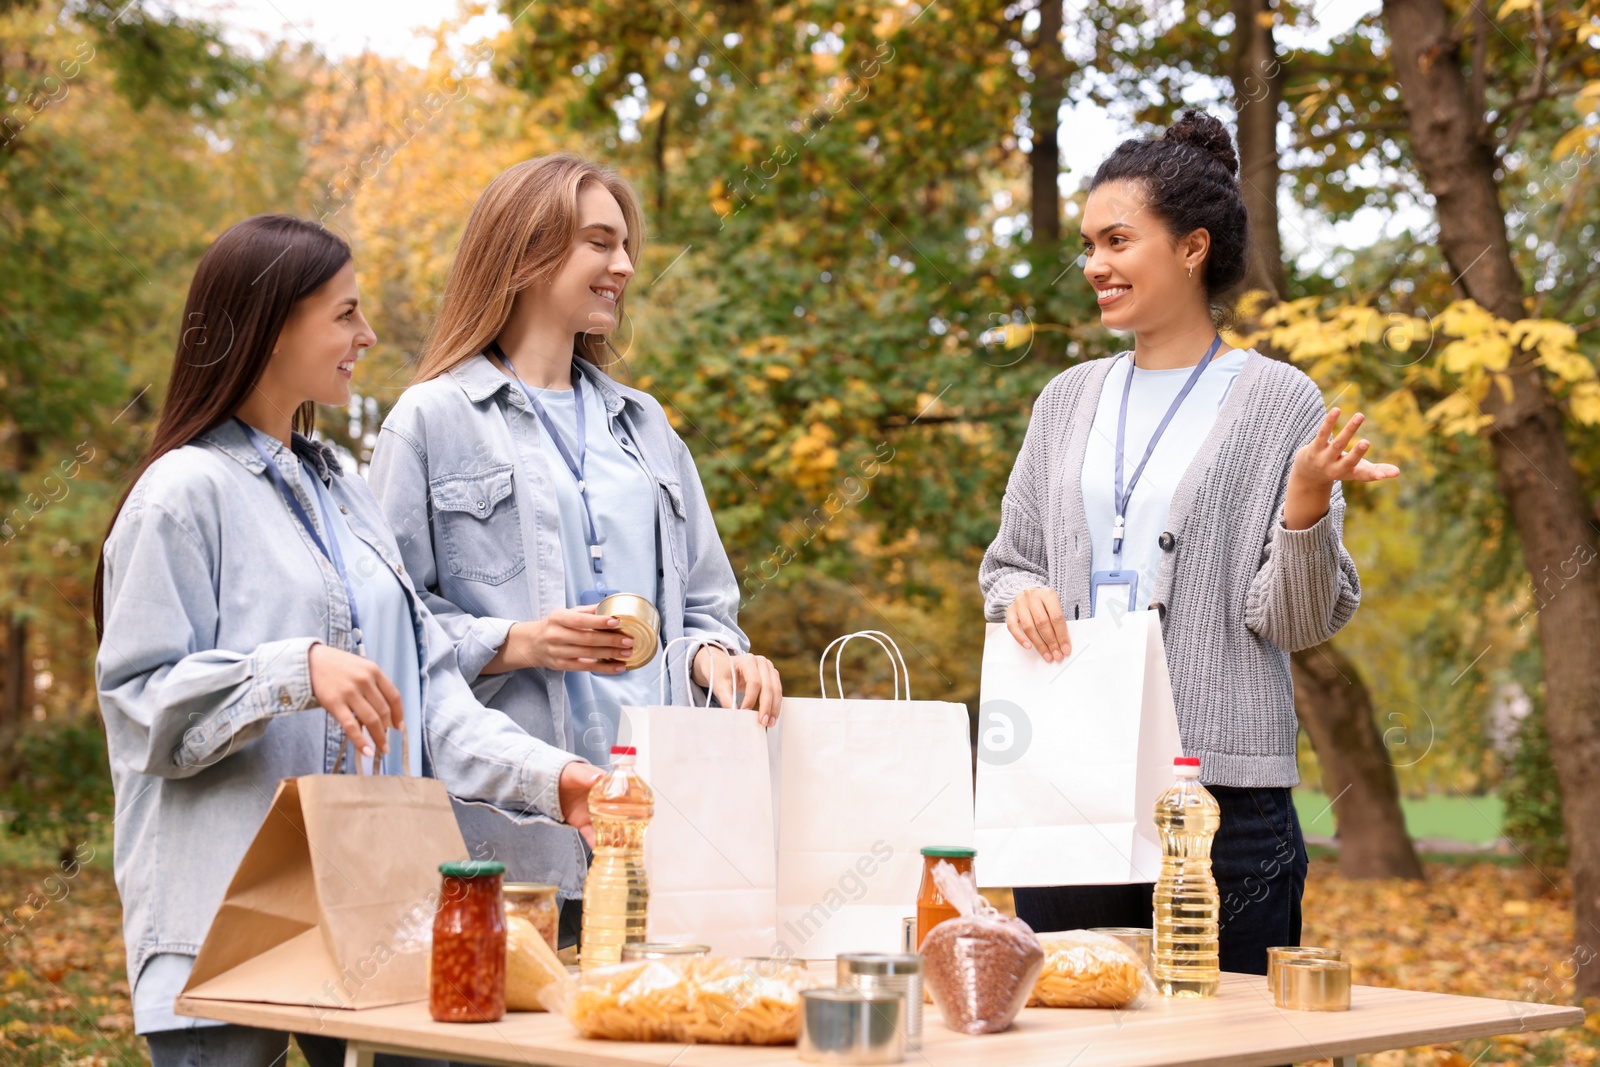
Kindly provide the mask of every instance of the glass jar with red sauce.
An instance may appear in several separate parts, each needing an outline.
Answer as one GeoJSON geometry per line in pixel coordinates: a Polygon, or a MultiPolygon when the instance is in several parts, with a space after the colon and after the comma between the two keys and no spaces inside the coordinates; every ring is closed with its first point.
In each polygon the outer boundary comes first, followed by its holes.
{"type": "Polygon", "coordinates": [[[939,923],[947,919],[958,917],[959,913],[943,896],[932,876],[933,867],[941,861],[950,863],[958,873],[971,873],[976,849],[957,846],[929,846],[921,849],[924,865],[917,902],[916,946],[918,950],[930,930],[939,923]]]}
{"type": "Polygon", "coordinates": [[[471,860],[441,863],[442,892],[434,920],[428,1003],[433,1020],[444,1022],[494,1022],[505,1014],[506,954],[506,926],[502,893],[503,863],[471,860]]]}

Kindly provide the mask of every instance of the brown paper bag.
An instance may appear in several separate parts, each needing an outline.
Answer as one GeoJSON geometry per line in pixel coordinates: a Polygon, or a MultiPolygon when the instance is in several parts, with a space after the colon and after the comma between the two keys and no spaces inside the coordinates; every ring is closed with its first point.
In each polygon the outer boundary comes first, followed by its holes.
{"type": "Polygon", "coordinates": [[[240,864],[202,946],[183,994],[189,998],[302,1005],[325,1008],[365,1008],[425,999],[432,923],[441,885],[439,863],[470,858],[442,782],[406,776],[346,775],[335,773],[282,780],[268,814],[240,864]]]}

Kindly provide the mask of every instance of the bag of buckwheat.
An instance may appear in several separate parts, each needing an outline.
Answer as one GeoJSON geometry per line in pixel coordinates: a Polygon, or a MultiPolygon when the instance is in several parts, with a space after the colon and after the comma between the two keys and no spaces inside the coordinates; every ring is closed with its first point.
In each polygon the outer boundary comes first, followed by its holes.
{"type": "Polygon", "coordinates": [[[1001,914],[981,896],[971,876],[958,873],[950,864],[941,861],[933,868],[933,877],[942,895],[961,915],[933,926],[922,943],[925,983],[948,1028],[970,1035],[1000,1032],[1008,1028],[1032,992],[1044,961],[1044,951],[1030,927],[1021,920],[1001,914]]]}

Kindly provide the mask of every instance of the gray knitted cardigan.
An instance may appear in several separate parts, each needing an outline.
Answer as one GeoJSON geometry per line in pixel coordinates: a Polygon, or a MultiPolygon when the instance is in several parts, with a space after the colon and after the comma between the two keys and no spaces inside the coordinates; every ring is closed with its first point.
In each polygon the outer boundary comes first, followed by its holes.
{"type": "MultiPolygon", "coordinates": [[[[1288,653],[1322,643],[1341,629],[1356,612],[1361,591],[1356,566],[1341,542],[1344,502],[1339,482],[1332,488],[1329,513],[1307,530],[1291,531],[1281,524],[1289,471],[1297,449],[1312,439],[1326,411],[1319,388],[1304,372],[1251,350],[1208,435],[1174,489],[1161,559],[1150,600],[1158,606],[1184,750],[1201,760],[1201,780],[1211,784],[1246,787],[1291,786],[1298,782],[1296,751],[1297,722],[1288,653]]],[[[1037,400],[1002,502],[1001,526],[980,567],[986,618],[1001,622],[1011,601],[1024,588],[1049,586],[1057,592],[1068,620],[1089,617],[1091,546],[1081,488],[1083,458],[1102,387],[1114,357],[1073,366],[1053,379],[1037,400]]]]}

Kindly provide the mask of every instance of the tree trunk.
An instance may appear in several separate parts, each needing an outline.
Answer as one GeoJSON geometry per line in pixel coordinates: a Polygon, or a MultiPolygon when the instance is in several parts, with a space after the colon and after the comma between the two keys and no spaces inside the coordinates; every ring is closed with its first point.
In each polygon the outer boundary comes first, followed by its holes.
{"type": "Polygon", "coordinates": [[[662,112],[658,118],[653,155],[656,174],[656,226],[664,228],[666,224],[667,178],[665,155],[666,136],[670,111],[670,104],[664,102],[662,112]]]}
{"type": "MultiPolygon", "coordinates": [[[[0,698],[0,736],[10,736],[24,720],[31,693],[28,648],[28,619],[24,614],[12,613],[7,616],[4,631],[3,688],[0,698]]],[[[17,605],[27,603],[24,582],[19,577],[15,593],[17,605]]]]}
{"type": "Polygon", "coordinates": [[[1264,290],[1276,300],[1287,296],[1277,201],[1281,173],[1277,134],[1283,91],[1283,70],[1272,33],[1272,0],[1233,0],[1232,11],[1236,22],[1232,42],[1233,61],[1231,78],[1236,100],[1241,192],[1250,218],[1251,233],[1245,290],[1264,290]]]}
{"type": "Polygon", "coordinates": [[[1296,712],[1311,739],[1321,765],[1324,789],[1332,802],[1338,831],[1340,872],[1347,877],[1358,879],[1399,878],[1420,880],[1425,876],[1405,827],[1394,772],[1383,741],[1374,723],[1370,695],[1353,663],[1329,643],[1292,654],[1296,712]]]}
{"type": "MultiPolygon", "coordinates": [[[[1511,397],[1492,385],[1482,407],[1495,420],[1488,431],[1500,486],[1520,540],[1527,570],[1533,576],[1548,575],[1538,619],[1549,733],[1554,766],[1561,786],[1573,884],[1577,938],[1588,943],[1600,937],[1600,657],[1595,656],[1595,635],[1600,632],[1600,567],[1583,565],[1595,560],[1596,525],[1563,437],[1563,421],[1527,352],[1518,352],[1506,372],[1511,397]]],[[[1503,209],[1499,203],[1493,149],[1479,137],[1484,115],[1474,107],[1443,0],[1385,0],[1383,7],[1394,65],[1407,115],[1413,159],[1436,202],[1440,245],[1462,291],[1496,315],[1513,321],[1524,316],[1523,285],[1511,256],[1503,209]]],[[[1600,967],[1578,969],[1577,996],[1600,996],[1600,967]]]]}
{"type": "MultiPolygon", "coordinates": [[[[1061,270],[1061,242],[1059,113],[1064,98],[1067,66],[1062,48],[1063,0],[1042,0],[1039,8],[1041,20],[1029,57],[1033,79],[1030,92],[1030,119],[1033,140],[1030,155],[1030,210],[1031,242],[1037,259],[1050,274],[1038,280],[1044,285],[1061,270]]],[[[1066,359],[1066,337],[1058,332],[1038,332],[1031,339],[1030,354],[1046,365],[1062,365],[1066,359]]]]}
{"type": "Polygon", "coordinates": [[[1032,132],[1032,146],[1030,156],[1032,242],[1042,250],[1055,251],[1061,239],[1059,178],[1060,174],[1060,152],[1058,134],[1059,111],[1063,101],[1066,72],[1062,48],[1063,0],[1043,0],[1040,6],[1041,21],[1030,59],[1033,78],[1030,109],[1032,132]]]}

